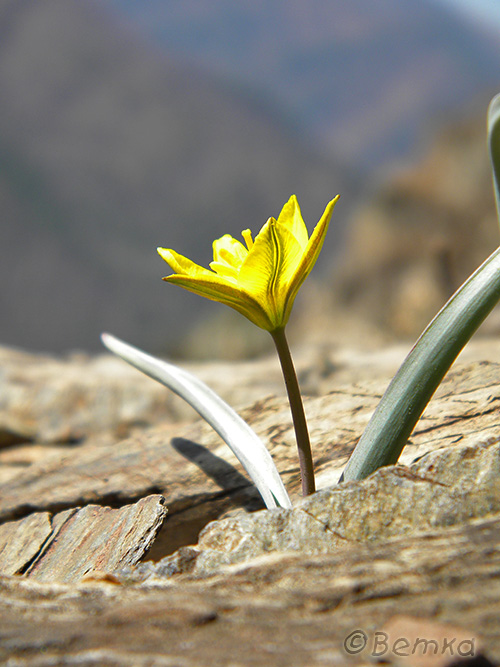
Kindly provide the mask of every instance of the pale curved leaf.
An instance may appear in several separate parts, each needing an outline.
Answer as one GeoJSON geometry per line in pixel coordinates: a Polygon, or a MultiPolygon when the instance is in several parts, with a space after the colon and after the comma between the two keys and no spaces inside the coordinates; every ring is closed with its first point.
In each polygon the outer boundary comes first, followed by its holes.
{"type": "Polygon", "coordinates": [[[271,456],[261,440],[242,418],[210,388],[197,378],[183,369],[145,353],[137,348],[124,342],[110,334],[103,333],[101,337],[103,344],[111,351],[147,375],[163,384],[189,403],[214,429],[231,449],[247,472],[259,491],[268,509],[279,507],[291,509],[291,502],[271,456]]]}

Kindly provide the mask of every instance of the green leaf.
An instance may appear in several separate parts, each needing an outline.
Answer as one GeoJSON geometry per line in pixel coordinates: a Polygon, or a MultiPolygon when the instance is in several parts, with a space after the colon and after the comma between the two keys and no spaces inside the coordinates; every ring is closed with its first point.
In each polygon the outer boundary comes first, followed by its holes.
{"type": "Polygon", "coordinates": [[[489,106],[488,113],[488,141],[493,171],[493,178],[497,207],[497,212],[500,220],[500,121],[500,94],[493,98],[489,106]]]}
{"type": "Polygon", "coordinates": [[[410,352],[390,384],[351,456],[340,481],[359,480],[365,478],[380,467],[396,463],[414,427],[432,396],[455,359],[476,330],[500,299],[500,247],[488,258],[451,298],[426,329],[410,352]]]}
{"type": "MultiPolygon", "coordinates": [[[[405,360],[386,391],[346,466],[340,481],[363,479],[380,467],[396,463],[421,414],[455,359],[477,329],[500,299],[500,248],[494,252],[456,292],[425,330],[405,360]]],[[[497,207],[500,221],[500,94],[490,102],[488,113],[488,140],[492,164],[497,207]]]]}

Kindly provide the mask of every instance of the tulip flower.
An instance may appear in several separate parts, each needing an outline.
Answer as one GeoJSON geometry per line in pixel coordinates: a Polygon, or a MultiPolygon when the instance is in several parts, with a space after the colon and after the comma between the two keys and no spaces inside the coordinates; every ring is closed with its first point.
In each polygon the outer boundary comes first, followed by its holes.
{"type": "Polygon", "coordinates": [[[323,245],[332,212],[338,197],[330,201],[310,237],[302,217],[297,199],[294,194],[285,205],[277,219],[269,218],[254,240],[249,229],[242,232],[245,245],[228,234],[213,242],[213,259],[208,270],[171,249],[157,248],[160,255],[170,266],[175,273],[164,278],[167,282],[179,285],[192,292],[227,305],[238,311],[259,327],[270,332],[276,345],[284,375],[288,393],[296,432],[302,478],[302,488],[304,495],[315,491],[313,466],[308,433],[297,379],[284,331],[299,289],[313,268],[323,245]]]}
{"type": "Polygon", "coordinates": [[[213,242],[214,261],[210,263],[211,270],[202,267],[171,249],[158,248],[158,252],[174,271],[173,275],[163,278],[168,282],[179,285],[190,291],[227,305],[244,315],[256,325],[271,332],[286,325],[298,290],[312,269],[322,247],[336,198],[329,203],[320,221],[309,238],[296,197],[292,196],[283,208],[277,220],[270,218],[253,241],[250,229],[242,232],[246,246],[228,234],[213,242]]]}

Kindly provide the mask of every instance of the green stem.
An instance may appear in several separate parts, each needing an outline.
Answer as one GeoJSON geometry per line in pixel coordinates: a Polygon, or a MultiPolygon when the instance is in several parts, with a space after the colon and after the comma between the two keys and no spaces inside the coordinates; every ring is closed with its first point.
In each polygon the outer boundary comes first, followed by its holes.
{"type": "Polygon", "coordinates": [[[315,484],[313,463],[309,435],[300,391],[296,373],[286,337],[284,328],[280,328],[271,332],[279,357],[283,373],[293,419],[297,443],[302,485],[302,494],[306,496],[315,492],[315,484]]]}

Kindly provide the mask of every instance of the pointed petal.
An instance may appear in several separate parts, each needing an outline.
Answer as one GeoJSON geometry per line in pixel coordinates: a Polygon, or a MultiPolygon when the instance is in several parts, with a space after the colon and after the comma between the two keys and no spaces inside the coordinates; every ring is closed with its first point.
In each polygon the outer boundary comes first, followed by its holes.
{"type": "Polygon", "coordinates": [[[321,250],[324,242],[333,210],[340,196],[338,195],[328,203],[320,220],[313,231],[306,247],[303,260],[305,275],[304,279],[305,279],[314,265],[321,250]]]}
{"type": "Polygon", "coordinates": [[[157,248],[157,251],[164,261],[166,261],[175,273],[182,275],[189,275],[194,277],[199,276],[209,276],[214,275],[209,270],[197,264],[173,250],[164,248],[157,248]]]}
{"type": "Polygon", "coordinates": [[[253,245],[241,267],[239,275],[239,280],[240,284],[245,286],[245,290],[247,291],[260,301],[266,303],[268,293],[270,288],[269,286],[275,279],[275,269],[279,250],[275,241],[275,233],[272,229],[276,221],[270,218],[262,228],[255,240],[253,245]]]}
{"type": "Polygon", "coordinates": [[[278,225],[276,220],[271,218],[258,235],[253,246],[241,268],[239,278],[241,283],[249,281],[256,285],[261,284],[266,291],[280,289],[280,285],[288,283],[295,271],[302,257],[302,250],[296,238],[286,226],[278,225]]]}
{"type": "Polygon", "coordinates": [[[238,280],[240,285],[259,302],[268,313],[269,317],[276,327],[280,326],[286,299],[288,284],[292,279],[297,266],[301,258],[301,249],[295,237],[287,227],[277,225],[276,221],[271,218],[259,233],[240,270],[238,280]]]}
{"type": "Polygon", "coordinates": [[[287,290],[290,283],[293,279],[301,262],[304,250],[295,236],[289,228],[282,225],[276,224],[276,232],[281,255],[280,260],[280,265],[278,268],[279,286],[280,290],[287,290]]]}
{"type": "Polygon", "coordinates": [[[284,226],[294,235],[298,242],[304,249],[307,244],[309,239],[308,231],[303,220],[301,212],[296,196],[292,195],[288,201],[283,207],[277,221],[279,226],[284,226]]]}
{"type": "Polygon", "coordinates": [[[309,240],[295,274],[289,286],[289,290],[284,319],[286,324],[292,308],[294,300],[298,291],[312,269],[318,257],[324,242],[333,210],[335,205],[339,198],[338,194],[334,199],[329,202],[320,220],[316,226],[309,240]]]}
{"type": "Polygon", "coordinates": [[[208,278],[203,278],[176,274],[162,278],[167,282],[179,285],[191,292],[232,307],[261,328],[272,331],[273,324],[270,320],[266,311],[254,297],[238,287],[232,281],[207,270],[208,278]]]}

